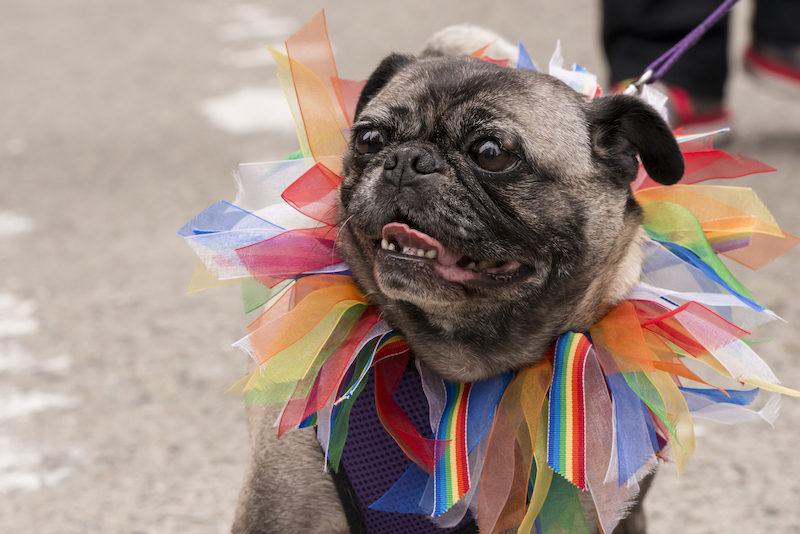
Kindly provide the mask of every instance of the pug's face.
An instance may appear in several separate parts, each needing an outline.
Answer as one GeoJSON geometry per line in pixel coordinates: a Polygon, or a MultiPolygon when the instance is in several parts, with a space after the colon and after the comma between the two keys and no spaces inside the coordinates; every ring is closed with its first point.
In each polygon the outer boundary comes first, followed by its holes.
{"type": "Polygon", "coordinates": [[[537,362],[559,333],[585,330],[622,299],[638,278],[640,265],[641,212],[629,189],[638,170],[638,153],[651,177],[662,183],[675,183],[683,173],[683,160],[670,130],[654,111],[634,97],[617,96],[590,101],[554,78],[532,71],[510,69],[469,57],[417,58],[394,55],[387,57],[367,82],[357,108],[350,148],[344,159],[345,175],[340,190],[340,251],[349,263],[356,282],[395,328],[403,332],[414,353],[446,380],[471,381],[537,362]]]}

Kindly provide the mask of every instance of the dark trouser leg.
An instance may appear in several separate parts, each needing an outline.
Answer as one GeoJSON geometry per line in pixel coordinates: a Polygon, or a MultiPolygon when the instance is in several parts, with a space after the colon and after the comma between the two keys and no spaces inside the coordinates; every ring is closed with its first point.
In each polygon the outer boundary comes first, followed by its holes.
{"type": "Polygon", "coordinates": [[[770,44],[782,46],[800,46],[800,0],[758,0],[756,4],[756,8],[753,23],[753,37],[756,44],[770,44]]]}
{"type": "MultiPolygon", "coordinates": [[[[605,0],[603,4],[603,42],[611,69],[611,82],[615,83],[641,75],[646,67],[680,40],[708,16],[719,4],[719,0],[605,0]]],[[[722,99],[725,80],[728,72],[727,57],[728,19],[727,15],[705,35],[695,46],[690,48],[667,72],[661,80],[667,83],[681,86],[694,96],[712,99],[722,99]]]]}

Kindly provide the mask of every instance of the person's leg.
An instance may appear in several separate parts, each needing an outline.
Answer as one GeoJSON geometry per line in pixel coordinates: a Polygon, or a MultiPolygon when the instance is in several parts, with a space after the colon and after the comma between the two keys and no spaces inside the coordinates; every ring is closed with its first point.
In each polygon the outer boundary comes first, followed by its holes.
{"type": "Polygon", "coordinates": [[[760,0],[756,2],[755,15],[753,21],[753,37],[755,45],[764,44],[783,46],[800,46],[800,3],[796,0],[760,0]]]}
{"type": "Polygon", "coordinates": [[[746,52],[744,60],[747,70],[758,79],[796,91],[800,90],[800,0],[761,0],[756,3],[756,8],[753,23],[753,42],[746,52]]]}
{"type": "MultiPolygon", "coordinates": [[[[605,0],[603,4],[603,42],[611,69],[611,84],[640,76],[648,65],[684,37],[710,14],[718,5],[718,0],[605,0]]],[[[692,96],[704,99],[722,100],[728,69],[727,58],[728,21],[727,15],[676,62],[662,79],[665,83],[680,86],[692,96]]]]}

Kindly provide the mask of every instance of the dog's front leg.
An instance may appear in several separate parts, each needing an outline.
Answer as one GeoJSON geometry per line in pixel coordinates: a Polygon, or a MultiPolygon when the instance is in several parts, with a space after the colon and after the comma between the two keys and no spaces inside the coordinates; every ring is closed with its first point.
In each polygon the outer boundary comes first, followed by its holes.
{"type": "Polygon", "coordinates": [[[278,441],[277,430],[273,425],[280,411],[280,407],[261,405],[246,405],[246,415],[250,440],[248,463],[232,529],[232,534],[285,534],[289,533],[320,534],[346,534],[350,532],[336,489],[330,475],[323,471],[323,455],[312,428],[288,430],[278,441]]]}
{"type": "Polygon", "coordinates": [[[640,490],[637,502],[633,507],[627,517],[621,521],[612,534],[646,534],[646,520],[642,502],[646,494],[650,487],[655,476],[655,471],[645,477],[639,482],[640,490]]]}

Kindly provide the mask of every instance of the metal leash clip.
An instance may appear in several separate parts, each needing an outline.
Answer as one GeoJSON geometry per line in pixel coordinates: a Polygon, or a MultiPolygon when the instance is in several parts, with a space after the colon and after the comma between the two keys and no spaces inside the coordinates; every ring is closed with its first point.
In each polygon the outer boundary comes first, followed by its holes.
{"type": "Polygon", "coordinates": [[[643,75],[633,82],[626,87],[623,94],[634,96],[639,96],[641,93],[643,85],[645,85],[653,77],[654,71],[651,69],[646,71],[643,75]]]}

